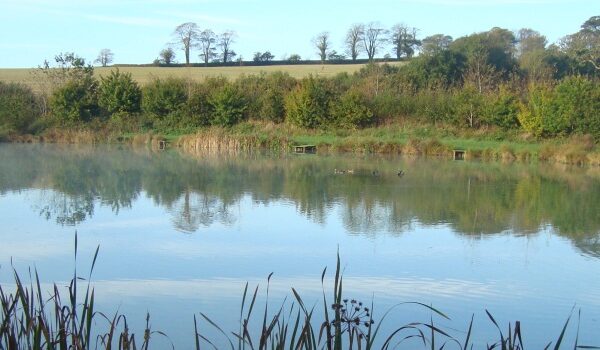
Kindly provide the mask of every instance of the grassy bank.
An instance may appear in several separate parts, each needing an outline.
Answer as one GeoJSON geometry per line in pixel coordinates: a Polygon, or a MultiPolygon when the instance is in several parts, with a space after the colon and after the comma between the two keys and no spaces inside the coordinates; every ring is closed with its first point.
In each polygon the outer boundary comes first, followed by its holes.
{"type": "Polygon", "coordinates": [[[266,149],[278,151],[292,151],[293,145],[316,145],[318,153],[370,153],[421,156],[443,157],[452,158],[455,150],[464,150],[466,159],[475,159],[530,162],[535,161],[546,161],[577,165],[600,165],[600,152],[592,139],[588,137],[576,137],[547,140],[529,139],[516,132],[493,131],[468,133],[448,127],[443,128],[423,125],[397,124],[358,130],[328,130],[322,131],[308,130],[292,126],[249,122],[239,124],[230,129],[216,128],[205,129],[195,134],[182,136],[174,135],[170,139],[172,145],[188,151],[233,151],[257,149],[266,149]]]}
{"type": "Polygon", "coordinates": [[[199,129],[196,133],[174,132],[122,133],[110,130],[92,131],[88,129],[76,130],[50,129],[38,136],[25,135],[11,138],[15,142],[80,143],[122,143],[161,149],[160,141],[165,141],[167,147],[176,147],[191,153],[233,153],[243,151],[269,150],[279,152],[292,152],[295,145],[317,145],[317,153],[338,153],[383,154],[440,157],[452,158],[454,150],[464,150],[466,160],[491,160],[529,162],[546,161],[566,164],[600,166],[600,151],[592,138],[581,136],[545,140],[532,138],[517,132],[493,130],[468,132],[448,126],[444,127],[418,124],[394,124],[357,130],[310,130],[286,124],[277,124],[261,122],[243,122],[230,128],[214,127],[199,129]]]}
{"type": "MultiPolygon", "coordinates": [[[[331,350],[354,349],[387,349],[399,347],[441,349],[449,347],[467,350],[474,348],[474,315],[463,330],[441,326],[451,319],[441,311],[420,302],[400,302],[390,309],[383,312],[375,308],[374,301],[366,303],[346,297],[353,292],[344,289],[339,253],[330,283],[326,267],[321,274],[322,296],[317,305],[307,305],[295,288],[291,287],[291,302],[284,301],[282,305],[272,305],[268,299],[271,274],[267,277],[265,306],[256,305],[259,287],[251,288],[247,284],[241,293],[241,305],[239,311],[239,325],[219,325],[212,321],[209,315],[199,312],[183,316],[193,319],[194,332],[189,337],[196,350],[207,347],[217,349],[217,341],[208,334],[218,334],[231,349],[324,349],[331,350]],[[392,310],[408,304],[422,308],[430,315],[429,320],[411,322],[404,325],[395,325],[389,333],[380,333],[381,327],[392,310]]],[[[85,276],[78,275],[76,268],[66,292],[55,283],[49,291],[44,289],[36,270],[27,282],[13,269],[14,286],[0,285],[1,316],[0,321],[0,349],[138,349],[150,349],[153,338],[169,336],[150,327],[150,315],[146,315],[146,328],[138,334],[128,328],[126,315],[117,313],[107,314],[95,308],[95,293],[91,278],[99,249],[96,249],[90,270],[85,276]]],[[[520,322],[509,323],[507,329],[502,328],[486,309],[491,326],[498,330],[497,339],[486,339],[487,349],[523,349],[523,337],[520,322]]],[[[572,311],[561,330],[551,330],[546,348],[599,349],[593,346],[579,344],[579,318],[571,322],[572,311]],[[574,344],[564,344],[565,333],[575,332],[574,344]],[[574,331],[572,323],[576,323],[574,331]]],[[[75,260],[77,257],[77,237],[75,237],[75,260]]]]}

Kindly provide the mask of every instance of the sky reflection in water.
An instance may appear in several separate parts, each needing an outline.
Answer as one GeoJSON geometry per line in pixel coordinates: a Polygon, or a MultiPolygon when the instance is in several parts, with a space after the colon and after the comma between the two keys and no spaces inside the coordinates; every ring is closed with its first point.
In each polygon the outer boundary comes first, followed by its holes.
{"type": "MultiPolygon", "coordinates": [[[[294,286],[309,303],[318,303],[321,292],[320,274],[326,265],[330,268],[326,284],[331,281],[338,246],[345,269],[344,285],[349,297],[369,302],[374,298],[377,310],[386,310],[400,301],[420,301],[445,311],[454,321],[441,323],[465,331],[472,312],[476,315],[476,336],[487,340],[496,335],[483,310],[489,309],[502,324],[518,319],[523,322],[527,344],[537,347],[557,336],[573,304],[583,309],[581,337],[597,344],[600,325],[600,244],[600,181],[593,169],[565,169],[535,166],[355,157],[281,157],[249,156],[237,158],[195,157],[170,152],[158,154],[127,150],[0,145],[0,211],[4,228],[0,234],[0,282],[11,284],[10,257],[19,270],[36,265],[45,283],[69,281],[73,267],[73,233],[79,232],[79,269],[88,267],[96,245],[102,247],[93,280],[102,310],[126,312],[133,327],[142,327],[146,311],[151,312],[154,328],[167,332],[179,348],[187,348],[193,339],[192,315],[201,311],[226,324],[236,322],[244,284],[265,286],[268,273],[275,272],[270,286],[272,303],[282,302],[294,286]],[[334,169],[355,169],[354,175],[334,175],[334,169]],[[401,179],[394,174],[399,167],[408,173],[401,179]],[[375,168],[381,175],[373,176],[375,168]]],[[[427,321],[430,314],[413,307],[400,307],[389,321],[389,328],[402,322],[427,321]]]]}

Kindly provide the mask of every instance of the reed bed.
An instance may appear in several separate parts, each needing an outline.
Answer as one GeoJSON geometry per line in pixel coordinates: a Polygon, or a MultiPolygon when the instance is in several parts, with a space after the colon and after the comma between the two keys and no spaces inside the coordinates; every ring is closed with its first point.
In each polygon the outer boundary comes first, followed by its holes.
{"type": "MultiPolygon", "coordinates": [[[[332,288],[334,292],[329,295],[325,282],[327,267],[321,273],[322,301],[312,306],[308,306],[297,291],[292,287],[292,302],[273,307],[269,301],[269,284],[272,274],[267,277],[266,298],[264,307],[258,312],[257,299],[259,287],[251,288],[246,282],[239,313],[239,323],[234,330],[226,330],[212,320],[209,315],[200,312],[193,316],[194,333],[190,335],[196,350],[208,348],[217,349],[224,347],[214,339],[210,339],[208,334],[219,334],[226,348],[234,350],[299,349],[311,350],[316,349],[336,350],[349,349],[395,349],[405,345],[412,349],[417,348],[436,350],[451,348],[464,350],[473,349],[473,316],[460,340],[434,322],[434,317],[449,320],[448,316],[431,306],[416,302],[399,303],[393,308],[411,304],[421,307],[431,315],[427,322],[412,322],[399,326],[387,334],[381,334],[381,326],[392,309],[380,314],[375,313],[373,302],[368,305],[360,301],[345,298],[340,258],[338,252],[332,288]],[[211,329],[215,332],[205,332],[200,330],[211,329]],[[258,319],[259,324],[253,324],[258,319]]],[[[118,313],[107,315],[95,309],[95,292],[90,281],[99,251],[97,247],[88,275],[83,279],[75,269],[66,294],[55,284],[47,297],[43,291],[37,271],[28,273],[31,282],[27,285],[13,267],[15,286],[13,291],[8,291],[0,284],[1,317],[0,322],[0,350],[35,349],[59,350],[108,349],[130,350],[141,349],[150,349],[151,341],[155,336],[169,338],[165,333],[151,329],[149,313],[146,317],[146,326],[139,338],[129,330],[126,316],[118,313]]],[[[509,323],[505,333],[491,314],[486,310],[487,316],[498,332],[498,337],[487,344],[485,349],[523,350],[523,336],[520,322],[509,323]]],[[[565,335],[573,314],[573,309],[556,339],[548,344],[544,349],[560,349],[566,347],[574,349],[600,349],[600,347],[579,344],[579,329],[580,311],[578,314],[576,336],[573,344],[564,344],[565,335]]],[[[77,236],[75,236],[75,267],[77,258],[77,236]]]]}
{"type": "Polygon", "coordinates": [[[189,153],[194,154],[202,153],[205,154],[227,154],[234,155],[242,152],[263,150],[282,151],[286,151],[291,147],[289,142],[284,138],[271,135],[239,134],[232,134],[220,129],[210,129],[196,134],[183,136],[177,139],[175,146],[189,153]]]}

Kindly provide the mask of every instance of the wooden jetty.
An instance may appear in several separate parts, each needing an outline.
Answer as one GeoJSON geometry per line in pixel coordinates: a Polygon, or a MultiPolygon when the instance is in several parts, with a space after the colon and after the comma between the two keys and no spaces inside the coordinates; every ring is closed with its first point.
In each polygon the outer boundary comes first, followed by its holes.
{"type": "Polygon", "coordinates": [[[294,152],[297,153],[316,153],[316,146],[314,145],[297,145],[299,146],[294,146],[294,152]]]}
{"type": "Polygon", "coordinates": [[[456,160],[463,160],[465,159],[466,151],[461,149],[457,149],[453,150],[453,159],[456,160]]]}

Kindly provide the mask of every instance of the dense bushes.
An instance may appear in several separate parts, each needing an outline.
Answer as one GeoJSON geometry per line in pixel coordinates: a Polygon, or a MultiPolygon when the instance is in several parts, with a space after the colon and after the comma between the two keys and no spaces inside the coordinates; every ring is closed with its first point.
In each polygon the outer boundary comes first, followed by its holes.
{"type": "Polygon", "coordinates": [[[234,86],[227,84],[214,92],[210,97],[208,101],[212,109],[212,114],[211,123],[214,125],[229,127],[239,122],[243,119],[246,107],[246,103],[239,91],[234,86]]]}
{"type": "MultiPolygon", "coordinates": [[[[369,65],[353,75],[344,73],[331,78],[311,77],[299,80],[282,73],[243,76],[235,81],[229,81],[224,78],[209,78],[201,82],[177,78],[155,79],[140,89],[130,75],[115,71],[97,81],[90,71],[68,76],[50,95],[51,119],[61,125],[77,127],[96,119],[95,127],[102,127],[107,119],[110,126],[133,131],[148,129],[164,132],[192,132],[198,128],[212,125],[228,127],[245,120],[293,124],[302,128],[317,129],[333,128],[354,129],[397,121],[412,121],[453,126],[460,129],[499,128],[507,130],[522,130],[539,138],[576,134],[589,134],[600,140],[600,86],[594,77],[569,76],[559,81],[530,81],[514,76],[504,78],[488,65],[486,69],[463,71],[464,83],[457,72],[462,72],[468,62],[458,54],[443,51],[432,56],[420,58],[400,68],[384,65],[369,65]],[[452,58],[451,62],[442,62],[443,57],[452,58]]],[[[0,89],[0,125],[2,129],[20,133],[32,132],[30,126],[41,113],[36,96],[24,86],[1,84],[0,89]]]]}
{"type": "Polygon", "coordinates": [[[590,134],[600,140],[600,87],[597,82],[581,77],[568,77],[563,80],[555,87],[540,85],[530,86],[527,100],[520,105],[519,119],[524,129],[536,135],[545,136],[567,135],[573,133],[590,134]]]}
{"type": "Polygon", "coordinates": [[[331,118],[329,108],[334,96],[328,88],[324,79],[310,77],[302,82],[288,97],[285,104],[286,116],[289,121],[301,127],[308,128],[315,128],[327,125],[331,118]]]}
{"type": "Polygon", "coordinates": [[[106,77],[102,77],[99,89],[99,106],[111,114],[118,113],[135,113],[140,111],[140,107],[142,94],[139,86],[132,78],[130,73],[123,74],[117,70],[112,72],[106,77]]]}
{"type": "Polygon", "coordinates": [[[84,122],[88,122],[94,117],[99,115],[98,96],[97,92],[98,86],[98,82],[90,75],[85,75],[79,78],[72,78],[54,91],[50,99],[50,104],[53,116],[60,125],[70,126],[74,126],[84,122]]]}
{"type": "Polygon", "coordinates": [[[0,134],[17,133],[22,133],[31,132],[31,126],[40,115],[41,111],[38,99],[31,89],[23,85],[12,83],[7,84],[0,81],[0,134]]]}

